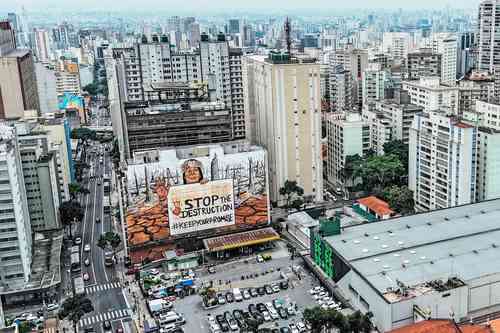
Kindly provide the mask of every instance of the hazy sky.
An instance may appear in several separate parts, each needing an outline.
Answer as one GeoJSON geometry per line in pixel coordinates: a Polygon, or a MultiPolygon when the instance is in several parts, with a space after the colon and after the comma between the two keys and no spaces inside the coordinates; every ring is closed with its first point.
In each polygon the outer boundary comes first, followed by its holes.
{"type": "Polygon", "coordinates": [[[284,11],[300,8],[315,9],[327,8],[331,9],[338,8],[409,8],[413,9],[436,8],[442,8],[446,6],[453,8],[467,8],[476,7],[480,0],[228,0],[0,0],[0,9],[5,11],[16,10],[23,5],[28,9],[38,10],[55,9],[84,9],[96,9],[115,10],[138,9],[168,11],[201,11],[205,10],[210,11],[224,9],[232,10],[251,9],[280,9],[284,11]]]}

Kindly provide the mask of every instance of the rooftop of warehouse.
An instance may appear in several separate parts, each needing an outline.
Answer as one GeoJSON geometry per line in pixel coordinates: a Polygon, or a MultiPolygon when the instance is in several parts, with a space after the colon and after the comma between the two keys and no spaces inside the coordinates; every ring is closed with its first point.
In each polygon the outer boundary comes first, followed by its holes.
{"type": "Polygon", "coordinates": [[[398,302],[402,297],[395,297],[391,291],[400,289],[402,283],[417,294],[429,292],[428,282],[438,280],[445,282],[449,279],[455,277],[464,282],[486,275],[500,273],[500,234],[500,199],[483,202],[392,219],[344,228],[341,234],[325,238],[337,254],[349,263],[351,267],[361,275],[390,302],[398,302]]]}

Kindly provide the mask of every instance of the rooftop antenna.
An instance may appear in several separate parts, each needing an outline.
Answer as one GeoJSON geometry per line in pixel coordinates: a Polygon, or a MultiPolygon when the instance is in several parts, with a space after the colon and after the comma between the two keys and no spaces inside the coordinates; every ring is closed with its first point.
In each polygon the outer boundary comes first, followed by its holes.
{"type": "Polygon", "coordinates": [[[291,26],[290,21],[288,17],[286,17],[284,29],[285,31],[285,35],[287,51],[288,54],[291,55],[291,26]]]}

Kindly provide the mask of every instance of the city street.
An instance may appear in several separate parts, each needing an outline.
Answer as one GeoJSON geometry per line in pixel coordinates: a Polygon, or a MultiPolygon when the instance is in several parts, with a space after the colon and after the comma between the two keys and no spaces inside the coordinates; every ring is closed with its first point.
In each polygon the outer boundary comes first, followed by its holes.
{"type": "MultiPolygon", "coordinates": [[[[85,283],[86,293],[93,303],[95,311],[86,315],[80,322],[79,327],[84,328],[94,327],[95,332],[102,332],[102,323],[107,320],[112,321],[113,331],[122,326],[125,332],[133,332],[130,328],[131,321],[130,310],[115,266],[106,267],[104,263],[104,251],[96,245],[100,235],[108,231],[112,231],[112,222],[110,214],[104,214],[104,192],[103,175],[111,175],[111,160],[108,152],[104,152],[104,145],[96,143],[94,147],[99,152],[103,152],[103,163],[100,163],[97,154],[87,154],[87,162],[90,166],[81,185],[89,189],[90,193],[82,198],[81,202],[85,212],[83,220],[79,225],[77,233],[82,236],[81,252],[82,256],[82,274],[88,273],[89,279],[85,283]],[[86,258],[90,259],[90,265],[86,267],[83,263],[86,258]],[[85,253],[84,248],[86,244],[90,244],[90,251],[85,253]],[[100,223],[95,221],[100,218],[100,223]]],[[[92,120],[93,126],[103,122],[105,110],[96,109],[98,118],[92,120]]]]}

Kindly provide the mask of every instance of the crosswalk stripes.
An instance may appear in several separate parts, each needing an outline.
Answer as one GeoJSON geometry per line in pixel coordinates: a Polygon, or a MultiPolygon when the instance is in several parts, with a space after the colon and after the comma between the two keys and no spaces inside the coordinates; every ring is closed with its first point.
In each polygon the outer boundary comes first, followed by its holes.
{"type": "Polygon", "coordinates": [[[110,289],[122,288],[122,286],[120,282],[111,282],[109,283],[89,286],[84,289],[86,289],[86,293],[89,294],[93,293],[100,292],[110,289]]]}
{"type": "Polygon", "coordinates": [[[120,319],[131,316],[131,312],[132,313],[130,309],[123,309],[119,310],[116,310],[98,314],[84,318],[82,318],[79,322],[79,326],[82,327],[88,326],[108,320],[115,320],[120,319]]]}

